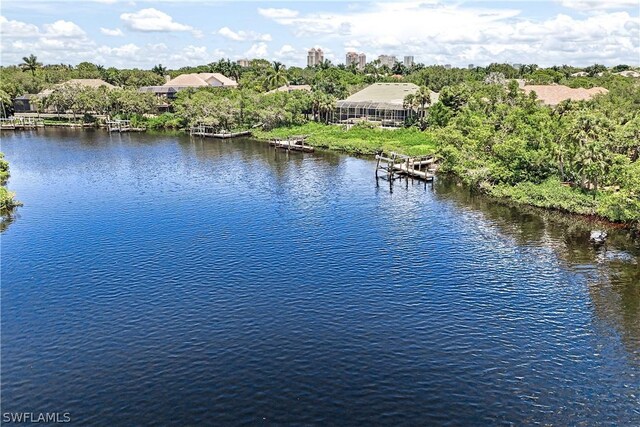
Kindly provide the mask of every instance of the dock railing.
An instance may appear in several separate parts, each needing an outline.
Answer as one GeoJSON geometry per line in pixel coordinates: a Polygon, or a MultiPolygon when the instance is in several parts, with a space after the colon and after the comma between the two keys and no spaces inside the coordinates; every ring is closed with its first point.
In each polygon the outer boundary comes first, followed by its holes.
{"type": "Polygon", "coordinates": [[[398,177],[403,176],[422,179],[428,181],[433,180],[434,172],[430,167],[434,165],[435,159],[433,155],[416,156],[412,157],[394,152],[391,152],[387,155],[381,152],[376,157],[376,177],[378,177],[378,171],[384,170],[388,179],[394,179],[398,177]]]}

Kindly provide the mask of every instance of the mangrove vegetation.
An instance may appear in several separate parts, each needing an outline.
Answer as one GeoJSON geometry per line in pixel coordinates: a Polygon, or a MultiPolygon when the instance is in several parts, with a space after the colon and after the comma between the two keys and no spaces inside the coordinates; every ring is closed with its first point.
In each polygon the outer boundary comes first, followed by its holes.
{"type": "Polygon", "coordinates": [[[4,157],[4,153],[0,152],[0,215],[3,219],[11,213],[13,209],[22,204],[15,199],[15,194],[7,189],[6,184],[10,174],[8,161],[4,157]]]}
{"type": "Polygon", "coordinates": [[[248,67],[242,67],[227,59],[206,65],[170,70],[159,64],[151,70],[119,70],[86,63],[75,66],[40,64],[35,57],[25,57],[23,65],[0,67],[0,96],[5,112],[12,112],[10,100],[25,93],[35,94],[49,88],[51,93],[33,100],[40,112],[48,108],[69,113],[79,120],[90,121],[96,115],[128,119],[152,129],[186,129],[195,124],[202,124],[229,131],[250,129],[259,138],[284,138],[294,135],[307,135],[311,145],[352,153],[373,154],[381,150],[396,151],[412,155],[435,154],[439,159],[439,171],[456,176],[460,181],[481,192],[518,203],[602,217],[612,221],[640,224],[640,79],[621,76],[615,72],[630,69],[624,64],[610,69],[597,64],[583,69],[567,66],[543,68],[528,64],[515,68],[505,63],[467,69],[417,65],[407,69],[401,63],[391,69],[372,62],[362,70],[326,62],[314,67],[300,68],[254,59],[248,67]],[[407,119],[403,128],[389,131],[371,123],[332,124],[336,102],[375,82],[412,82],[420,89],[403,101],[417,113],[407,119]],[[195,72],[218,72],[237,80],[238,89],[208,87],[181,90],[170,100],[136,90],[142,86],[162,85],[166,77],[195,72]],[[609,91],[585,101],[565,101],[552,106],[541,103],[534,92],[525,94],[518,81],[530,84],[559,84],[574,88],[604,87],[609,91]],[[100,78],[118,88],[83,88],[59,84],[74,78],[100,78]],[[309,90],[273,90],[286,85],[305,85],[309,90]],[[432,102],[430,91],[439,93],[438,101],[432,102]]]}

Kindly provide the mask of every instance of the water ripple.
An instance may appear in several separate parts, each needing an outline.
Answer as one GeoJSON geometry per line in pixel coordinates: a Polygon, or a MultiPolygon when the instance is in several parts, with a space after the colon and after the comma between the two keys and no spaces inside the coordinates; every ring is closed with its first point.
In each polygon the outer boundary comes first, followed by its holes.
{"type": "Polygon", "coordinates": [[[390,193],[388,183],[373,180],[373,162],[329,153],[286,154],[254,141],[205,141],[165,135],[120,135],[50,130],[10,134],[2,142],[12,169],[11,185],[25,205],[2,236],[2,411],[68,411],[77,425],[305,424],[472,425],[487,424],[640,425],[640,282],[638,246],[612,231],[611,245],[598,249],[587,244],[589,228],[564,225],[474,196],[442,179],[432,187],[399,180],[390,193]]]}

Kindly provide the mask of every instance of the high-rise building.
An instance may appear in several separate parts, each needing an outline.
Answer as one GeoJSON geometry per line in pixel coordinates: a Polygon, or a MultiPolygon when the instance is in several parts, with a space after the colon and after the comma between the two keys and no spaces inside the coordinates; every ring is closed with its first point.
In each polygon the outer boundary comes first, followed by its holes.
{"type": "Polygon", "coordinates": [[[363,69],[365,68],[366,62],[366,56],[364,53],[360,53],[358,56],[358,68],[362,70],[363,69]]]}
{"type": "Polygon", "coordinates": [[[351,51],[346,54],[345,62],[345,66],[354,65],[359,69],[364,69],[364,68],[366,64],[366,55],[363,53],[358,54],[358,53],[351,51]]]}
{"type": "Polygon", "coordinates": [[[381,66],[385,66],[385,64],[388,68],[392,68],[395,64],[397,61],[398,63],[397,58],[393,55],[380,55],[378,58],[379,61],[381,66]]]}
{"type": "Polygon", "coordinates": [[[323,62],[324,62],[324,54],[321,48],[312,48],[308,51],[307,62],[307,66],[312,67],[318,65],[323,62]]]}
{"type": "Polygon", "coordinates": [[[239,59],[236,61],[239,66],[244,67],[249,67],[250,65],[250,60],[248,59],[239,59]]]}
{"type": "Polygon", "coordinates": [[[414,56],[404,56],[404,66],[408,68],[411,68],[414,64],[414,56]]]}
{"type": "Polygon", "coordinates": [[[468,67],[468,69],[472,69],[476,67],[475,66],[474,64],[469,64],[468,67]]]}
{"type": "Polygon", "coordinates": [[[451,69],[452,67],[452,65],[450,64],[445,64],[444,67],[446,69],[451,69]]]}
{"type": "Polygon", "coordinates": [[[357,52],[356,52],[351,51],[346,53],[345,61],[345,65],[347,66],[352,65],[357,65],[358,61],[358,56],[357,52]]]}

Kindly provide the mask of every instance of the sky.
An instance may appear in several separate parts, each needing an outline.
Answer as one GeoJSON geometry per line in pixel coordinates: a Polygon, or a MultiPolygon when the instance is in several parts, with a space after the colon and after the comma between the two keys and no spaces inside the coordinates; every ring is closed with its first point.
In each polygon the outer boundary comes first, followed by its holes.
{"type": "Polygon", "coordinates": [[[344,63],[346,51],[364,52],[369,62],[382,54],[396,55],[400,60],[406,55],[413,55],[416,62],[456,66],[485,65],[494,62],[585,66],[598,63],[610,66],[618,64],[640,65],[640,0],[450,1],[443,0],[371,1],[281,1],[143,0],[2,0],[0,7],[0,60],[3,65],[18,64],[24,56],[35,54],[40,62],[73,64],[88,61],[109,67],[146,68],[159,64],[172,68],[210,63],[221,59],[260,58],[279,61],[289,66],[306,66],[306,51],[312,47],[322,47],[326,58],[335,63],[344,63]]]}

